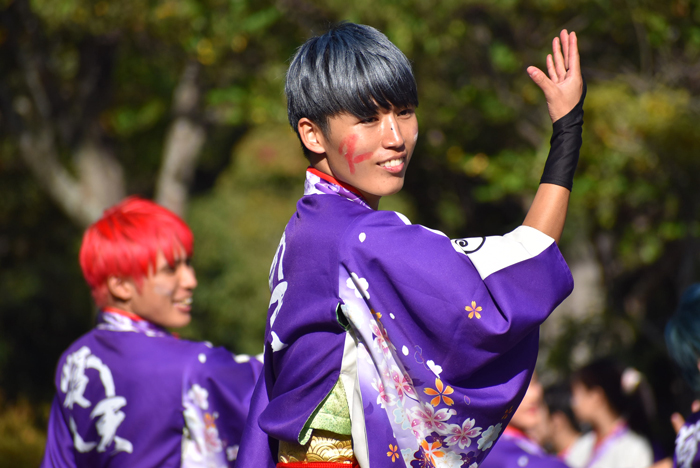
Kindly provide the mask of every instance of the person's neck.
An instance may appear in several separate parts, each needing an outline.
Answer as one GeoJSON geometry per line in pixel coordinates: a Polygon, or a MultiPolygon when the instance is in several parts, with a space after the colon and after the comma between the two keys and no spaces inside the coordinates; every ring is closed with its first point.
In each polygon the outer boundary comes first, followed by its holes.
{"type": "Polygon", "coordinates": [[[597,421],[593,425],[598,441],[601,441],[610,436],[621,425],[625,423],[618,415],[607,412],[601,412],[597,421]]]}
{"type": "Polygon", "coordinates": [[[565,453],[581,435],[578,432],[566,430],[559,430],[552,433],[552,443],[554,450],[558,453],[565,453]]]}
{"type": "Polygon", "coordinates": [[[360,195],[369,206],[374,210],[378,210],[378,207],[381,197],[369,194],[349,184],[338,179],[334,174],[330,167],[326,158],[320,159],[311,159],[311,167],[320,172],[330,177],[339,185],[348,188],[352,188],[351,192],[355,192],[360,195]]]}

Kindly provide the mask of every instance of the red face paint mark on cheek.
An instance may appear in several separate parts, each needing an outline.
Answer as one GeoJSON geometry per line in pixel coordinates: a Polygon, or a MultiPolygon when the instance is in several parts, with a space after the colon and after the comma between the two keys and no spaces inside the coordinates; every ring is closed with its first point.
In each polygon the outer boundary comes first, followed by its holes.
{"type": "Polygon", "coordinates": [[[337,151],[346,158],[351,175],[355,173],[354,161],[353,157],[356,143],[359,135],[353,134],[343,139],[337,151]]]}
{"type": "Polygon", "coordinates": [[[365,153],[357,156],[353,158],[353,163],[359,163],[368,160],[372,155],[372,153],[370,151],[369,153],[365,153]]]}
{"type": "Polygon", "coordinates": [[[363,162],[371,158],[372,154],[371,152],[365,153],[355,156],[354,153],[358,135],[354,134],[343,139],[338,149],[339,153],[343,155],[347,162],[351,174],[355,174],[355,164],[363,162]]]}

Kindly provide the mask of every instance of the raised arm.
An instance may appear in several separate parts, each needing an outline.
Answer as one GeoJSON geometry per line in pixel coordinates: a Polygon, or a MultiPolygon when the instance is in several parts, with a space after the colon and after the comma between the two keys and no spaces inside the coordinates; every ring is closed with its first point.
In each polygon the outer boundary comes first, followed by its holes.
{"type": "Polygon", "coordinates": [[[544,92],[553,126],[550,152],[538,190],[523,224],[535,228],[553,238],[558,242],[563,231],[572,183],[581,144],[581,131],[583,120],[583,99],[585,95],[585,85],[582,78],[576,34],[563,30],[558,38],[553,39],[553,53],[547,56],[546,62],[548,75],[532,65],[526,70],[531,78],[544,92]]]}

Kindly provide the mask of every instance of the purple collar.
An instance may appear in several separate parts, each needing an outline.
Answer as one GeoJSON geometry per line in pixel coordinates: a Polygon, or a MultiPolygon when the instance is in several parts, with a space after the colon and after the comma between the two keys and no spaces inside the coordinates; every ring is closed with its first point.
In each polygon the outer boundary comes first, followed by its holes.
{"type": "Polygon", "coordinates": [[[307,168],[304,195],[321,194],[325,194],[340,195],[369,209],[372,209],[361,196],[350,189],[351,187],[336,180],[332,177],[322,173],[314,168],[307,168]]]}

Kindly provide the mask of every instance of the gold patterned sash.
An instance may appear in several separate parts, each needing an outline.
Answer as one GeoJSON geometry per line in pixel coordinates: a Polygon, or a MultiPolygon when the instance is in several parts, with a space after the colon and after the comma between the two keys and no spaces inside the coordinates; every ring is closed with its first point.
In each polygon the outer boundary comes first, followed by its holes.
{"type": "Polygon", "coordinates": [[[309,441],[304,445],[280,441],[278,459],[280,463],[311,462],[324,462],[351,463],[355,462],[351,436],[347,435],[341,435],[331,432],[320,430],[314,430],[309,441]]]}

